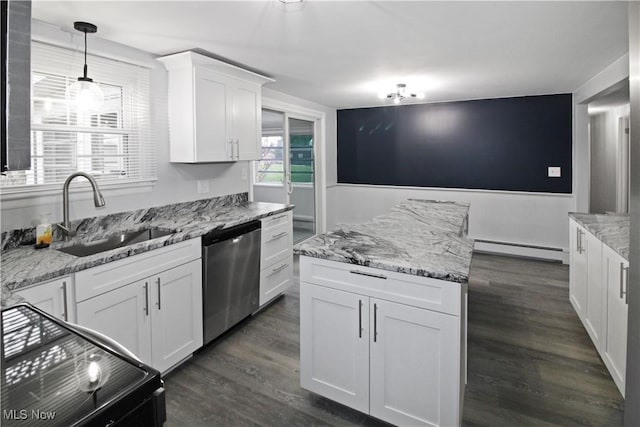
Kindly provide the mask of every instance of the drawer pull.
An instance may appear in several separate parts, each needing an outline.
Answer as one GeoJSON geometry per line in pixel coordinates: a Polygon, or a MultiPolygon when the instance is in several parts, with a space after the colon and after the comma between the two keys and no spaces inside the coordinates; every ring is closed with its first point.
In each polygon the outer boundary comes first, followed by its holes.
{"type": "Polygon", "coordinates": [[[267,241],[269,242],[280,239],[280,238],[285,236],[289,234],[288,231],[283,231],[285,232],[282,232],[272,236],[270,240],[267,241]]]}
{"type": "Polygon", "coordinates": [[[625,298],[625,304],[628,304],[628,293],[629,273],[629,267],[624,267],[623,263],[620,263],[620,298],[625,298]],[[625,289],[623,290],[623,285],[626,280],[626,286],[624,286],[625,289]]]}
{"type": "Polygon", "coordinates": [[[356,274],[374,278],[385,279],[386,281],[387,277],[384,275],[380,274],[376,274],[364,272],[357,270],[350,270],[351,275],[352,274],[356,274]]]}
{"type": "Polygon", "coordinates": [[[267,276],[270,276],[274,274],[283,270],[288,267],[288,263],[287,265],[286,263],[279,266],[280,267],[273,268],[271,273],[267,276]]]}
{"type": "Polygon", "coordinates": [[[287,217],[287,214],[280,214],[282,215],[274,216],[273,216],[269,218],[268,219],[269,222],[273,222],[283,218],[287,217]]]}
{"type": "Polygon", "coordinates": [[[374,303],[374,334],[373,338],[374,342],[377,342],[377,337],[378,333],[377,326],[377,304],[374,303]]]}

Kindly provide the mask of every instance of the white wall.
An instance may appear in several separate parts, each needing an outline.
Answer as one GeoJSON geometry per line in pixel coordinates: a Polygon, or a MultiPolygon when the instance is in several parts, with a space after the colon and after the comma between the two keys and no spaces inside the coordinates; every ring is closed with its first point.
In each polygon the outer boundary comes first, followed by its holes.
{"type": "Polygon", "coordinates": [[[590,169],[591,173],[590,182],[590,204],[589,213],[603,213],[609,211],[616,211],[618,155],[619,133],[619,117],[629,116],[629,105],[624,106],[612,107],[600,113],[590,116],[590,169]]]}
{"type": "Polygon", "coordinates": [[[517,193],[416,188],[412,187],[398,187],[351,185],[340,184],[330,189],[330,204],[327,209],[336,213],[330,219],[333,224],[341,222],[361,222],[388,211],[392,206],[408,198],[416,198],[455,201],[470,204],[469,225],[469,238],[480,239],[500,242],[568,249],[568,220],[567,215],[572,205],[572,197],[565,195],[540,195],[525,193],[517,193]]]}
{"type": "MultiPolygon", "coordinates": [[[[242,180],[242,169],[249,166],[247,162],[195,165],[169,163],[169,136],[167,112],[167,73],[163,66],[153,59],[151,54],[91,36],[92,52],[106,56],[113,56],[129,61],[153,66],[151,80],[152,114],[152,123],[158,130],[155,136],[157,146],[158,180],[152,187],[143,187],[124,190],[102,190],[107,204],[104,208],[97,209],[93,206],[92,197],[88,190],[80,193],[72,194],[70,206],[70,218],[75,219],[173,203],[249,191],[249,180],[242,180]],[[210,192],[199,194],[197,190],[197,180],[205,180],[209,182],[210,192]]],[[[62,218],[62,185],[60,189],[46,194],[26,198],[10,200],[2,193],[1,216],[1,231],[33,226],[38,223],[43,214],[48,214],[50,222],[60,222],[62,218]]],[[[72,39],[69,33],[35,20],[33,27],[34,37],[38,37],[38,32],[48,41],[69,46],[72,39]]],[[[71,187],[80,186],[80,180],[71,187]]]]}

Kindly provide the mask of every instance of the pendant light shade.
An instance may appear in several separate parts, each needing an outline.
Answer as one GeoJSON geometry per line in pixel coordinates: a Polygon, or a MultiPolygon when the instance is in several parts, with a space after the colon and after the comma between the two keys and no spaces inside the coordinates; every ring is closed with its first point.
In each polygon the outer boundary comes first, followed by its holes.
{"type": "Polygon", "coordinates": [[[88,69],[87,62],[87,33],[93,33],[97,32],[97,27],[92,24],[84,22],[74,22],[75,29],[84,33],[84,60],[83,77],[78,77],[77,81],[70,85],[67,90],[67,99],[75,106],[78,111],[87,112],[95,112],[100,110],[104,103],[104,94],[100,88],[87,74],[88,69]]]}

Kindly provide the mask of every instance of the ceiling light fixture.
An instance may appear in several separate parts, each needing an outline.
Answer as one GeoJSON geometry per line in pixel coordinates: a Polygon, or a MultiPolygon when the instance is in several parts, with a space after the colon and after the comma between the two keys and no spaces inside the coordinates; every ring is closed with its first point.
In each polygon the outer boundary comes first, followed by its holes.
{"type": "Polygon", "coordinates": [[[303,0],[277,0],[284,4],[301,3],[302,3],[303,0]]]}
{"type": "Polygon", "coordinates": [[[96,111],[100,109],[104,102],[104,95],[98,84],[94,83],[92,79],[88,77],[87,73],[88,69],[87,62],[87,33],[97,33],[97,27],[91,23],[83,22],[74,22],[74,27],[76,30],[84,33],[84,61],[83,76],[77,78],[76,82],[69,86],[67,96],[70,101],[74,103],[79,111],[96,111]]]}
{"type": "Polygon", "coordinates": [[[424,99],[424,93],[411,93],[407,92],[406,84],[401,83],[396,85],[396,92],[382,93],[378,96],[382,99],[393,99],[394,104],[398,104],[406,98],[411,98],[424,99]]]}

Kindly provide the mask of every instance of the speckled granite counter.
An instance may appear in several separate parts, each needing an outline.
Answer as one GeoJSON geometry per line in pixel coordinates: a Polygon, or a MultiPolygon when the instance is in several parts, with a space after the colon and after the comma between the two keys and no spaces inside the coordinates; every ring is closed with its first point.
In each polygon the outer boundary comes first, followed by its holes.
{"type": "Polygon", "coordinates": [[[442,202],[411,199],[394,207],[389,213],[379,216],[368,222],[354,225],[344,224],[339,225],[331,232],[315,237],[295,246],[294,252],[302,255],[427,277],[462,283],[468,282],[473,246],[473,240],[466,238],[469,205],[450,202],[442,202]]]}
{"type": "Polygon", "coordinates": [[[575,220],[586,229],[621,256],[628,261],[629,257],[630,219],[628,215],[584,214],[586,213],[569,213],[569,217],[575,220]]]}
{"type": "Polygon", "coordinates": [[[26,246],[20,244],[34,239],[33,230],[29,229],[3,233],[0,271],[1,277],[2,305],[9,305],[19,301],[12,295],[12,291],[34,284],[165,246],[201,236],[213,230],[226,228],[289,210],[294,206],[270,203],[248,202],[245,194],[208,199],[97,217],[72,222],[72,228],[78,230],[79,235],[68,242],[64,242],[58,232],[54,230],[54,243],[50,248],[37,250],[32,245],[26,246]],[[116,232],[136,230],[145,227],[156,227],[176,231],[173,234],[85,257],[78,257],[58,251],[55,249],[83,241],[98,240],[116,232]]]}

